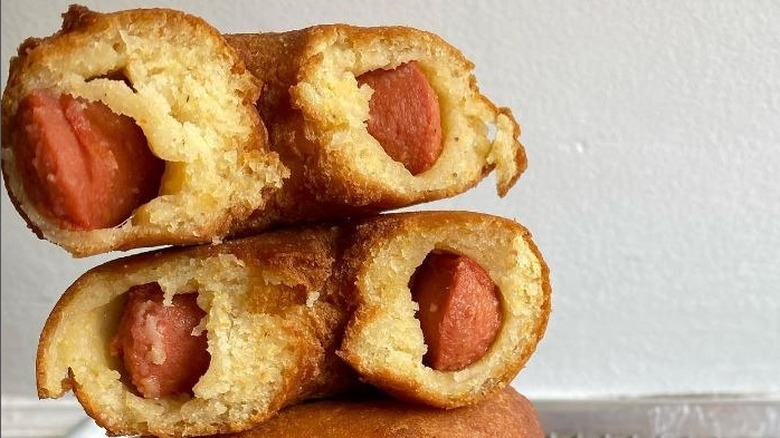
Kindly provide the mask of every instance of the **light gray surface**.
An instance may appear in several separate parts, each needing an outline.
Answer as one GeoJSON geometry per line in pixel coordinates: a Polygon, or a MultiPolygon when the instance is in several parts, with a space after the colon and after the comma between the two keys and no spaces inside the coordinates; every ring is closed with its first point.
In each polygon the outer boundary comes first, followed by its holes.
{"type": "Polygon", "coordinates": [[[540,419],[546,431],[551,438],[573,437],[584,438],[606,437],[675,437],[702,438],[725,437],[741,438],[758,437],[780,437],[780,399],[750,398],[660,397],[662,398],[541,401],[535,403],[540,419]]]}
{"type": "Polygon", "coordinates": [[[102,438],[106,436],[106,433],[104,429],[96,425],[95,422],[88,418],[86,418],[81,422],[68,433],[65,438],[102,438]]]}

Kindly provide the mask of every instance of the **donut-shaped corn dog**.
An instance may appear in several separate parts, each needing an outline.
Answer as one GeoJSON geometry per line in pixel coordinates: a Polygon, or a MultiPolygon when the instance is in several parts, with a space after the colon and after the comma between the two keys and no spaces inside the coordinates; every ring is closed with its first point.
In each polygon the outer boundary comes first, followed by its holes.
{"type": "Polygon", "coordinates": [[[445,437],[450,438],[540,438],[544,436],[544,431],[531,402],[509,386],[504,390],[472,406],[449,410],[445,410],[401,402],[376,395],[346,397],[297,405],[282,411],[275,417],[253,430],[223,438],[307,438],[311,437],[326,438],[389,438],[404,437],[427,438],[445,437]]]}

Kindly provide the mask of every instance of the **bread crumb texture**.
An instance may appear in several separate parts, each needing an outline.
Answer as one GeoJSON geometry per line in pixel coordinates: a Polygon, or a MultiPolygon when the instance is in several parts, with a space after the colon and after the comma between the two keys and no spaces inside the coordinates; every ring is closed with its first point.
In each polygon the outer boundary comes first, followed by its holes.
{"type": "Polygon", "coordinates": [[[260,83],[246,69],[219,32],[200,19],[177,11],[158,9],[125,11],[107,14],[95,13],[80,7],[72,7],[65,15],[63,30],[47,38],[26,41],[13,61],[8,85],[3,98],[4,125],[10,124],[21,99],[34,90],[44,89],[106,104],[113,112],[131,117],[142,130],[153,153],[167,163],[158,196],[137,209],[126,222],[116,228],[81,231],[63,229],[34,210],[22,189],[11,149],[4,144],[4,171],[10,173],[10,189],[26,215],[46,238],[62,245],[79,256],[146,243],[204,242],[225,234],[232,222],[242,220],[265,203],[270,191],[279,187],[287,172],[274,153],[268,151],[265,130],[253,105],[260,92],[260,83]]]}
{"type": "Polygon", "coordinates": [[[401,398],[444,408],[450,408],[472,404],[508,385],[533,352],[545,329],[549,311],[550,291],[546,266],[525,229],[510,220],[482,215],[451,216],[435,213],[405,222],[406,232],[396,229],[366,262],[357,280],[358,307],[347,331],[340,354],[370,382],[401,398]],[[439,371],[422,364],[426,348],[419,321],[414,317],[418,306],[411,298],[409,280],[428,254],[435,250],[465,255],[485,268],[498,288],[502,314],[502,324],[494,342],[482,358],[462,370],[454,371],[439,371]]]}
{"type": "Polygon", "coordinates": [[[494,168],[497,172],[497,191],[504,196],[527,166],[524,149],[519,140],[520,128],[509,110],[497,107],[479,91],[473,71],[473,64],[459,51],[432,33],[405,27],[362,28],[344,25],[325,25],[299,31],[308,33],[308,40],[301,57],[297,81],[290,89],[291,105],[302,112],[309,126],[308,134],[317,139],[323,149],[323,168],[349,169],[351,181],[362,181],[374,191],[391,192],[409,203],[460,193],[473,185],[494,168]],[[443,151],[432,168],[414,176],[400,163],[390,158],[365,127],[369,118],[369,101],[373,91],[367,83],[360,87],[356,78],[364,73],[379,69],[392,69],[414,60],[423,71],[439,100],[443,137],[443,151]],[[361,163],[350,167],[349,163],[361,163]]]}

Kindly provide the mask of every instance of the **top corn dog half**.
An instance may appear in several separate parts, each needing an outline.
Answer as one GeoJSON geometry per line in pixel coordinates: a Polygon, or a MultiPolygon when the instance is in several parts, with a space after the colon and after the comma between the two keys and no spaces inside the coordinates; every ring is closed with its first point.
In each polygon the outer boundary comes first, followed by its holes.
{"type": "Polygon", "coordinates": [[[276,194],[272,206],[253,215],[248,227],[257,228],[271,222],[295,222],[375,212],[453,196],[467,191],[495,168],[498,194],[504,196],[526,168],[525,152],[518,140],[520,128],[507,108],[498,108],[479,92],[472,72],[473,66],[459,51],[431,33],[403,27],[362,28],[344,25],[324,25],[290,32],[226,35],[227,40],[237,51],[249,70],[264,83],[258,108],[269,132],[271,147],[291,170],[292,176],[276,194]]]}
{"type": "Polygon", "coordinates": [[[228,233],[233,225],[265,205],[270,192],[280,187],[287,171],[267,145],[267,133],[253,105],[260,93],[260,84],[216,30],[202,20],[176,11],[157,9],[98,14],[76,5],[65,12],[62,30],[48,38],[26,40],[13,60],[2,102],[2,169],[11,200],[38,236],[50,240],[77,256],[144,246],[208,242],[228,233]]]}
{"type": "Polygon", "coordinates": [[[102,14],[74,5],[64,15],[63,29],[50,37],[25,41],[12,61],[2,104],[2,164],[5,182],[12,202],[38,236],[58,244],[77,257],[147,246],[206,243],[259,231],[270,226],[365,215],[455,195],[467,191],[495,168],[499,194],[504,196],[527,166],[524,151],[518,140],[519,127],[508,109],[497,107],[478,92],[471,64],[460,52],[432,34],[408,28],[360,28],[343,25],[319,26],[293,32],[223,36],[201,19],[173,10],[133,10],[102,14]]]}

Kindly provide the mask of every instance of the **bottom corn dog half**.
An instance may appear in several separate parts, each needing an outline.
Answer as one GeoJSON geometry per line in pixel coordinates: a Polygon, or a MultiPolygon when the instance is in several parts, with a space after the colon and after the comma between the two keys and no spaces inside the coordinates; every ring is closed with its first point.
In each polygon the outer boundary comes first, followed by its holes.
{"type": "Polygon", "coordinates": [[[42,332],[37,358],[38,396],[58,397],[71,388],[91,418],[115,435],[192,436],[242,431],[268,418],[282,407],[305,398],[336,392],[356,381],[333,354],[346,317],[343,305],[336,303],[332,279],[337,229],[316,228],[293,233],[283,232],[231,243],[158,252],[121,259],[97,267],[79,278],[63,295],[52,312],[42,332]]]}
{"type": "Polygon", "coordinates": [[[513,379],[533,353],[546,328],[550,310],[550,289],[548,269],[526,229],[511,220],[480,214],[434,212],[387,217],[358,228],[356,234],[357,245],[349,259],[362,261],[352,267],[356,309],[350,320],[339,355],[358,371],[361,378],[400,398],[443,408],[451,408],[473,404],[504,387],[513,379]]]}
{"type": "Polygon", "coordinates": [[[478,89],[473,64],[462,52],[435,34],[407,27],[363,27],[337,24],[316,26],[287,32],[225,35],[249,70],[263,82],[263,92],[256,104],[269,132],[269,144],[292,173],[267,208],[255,213],[245,226],[253,231],[272,223],[287,223],[344,217],[345,211],[363,215],[452,196],[464,192],[495,170],[498,195],[505,196],[527,167],[526,154],[520,140],[520,127],[509,108],[498,107],[478,89]]]}
{"type": "Polygon", "coordinates": [[[217,245],[164,250],[120,259],[97,267],[80,277],[57,302],[41,334],[37,360],[38,396],[59,397],[71,388],[89,415],[112,434],[190,436],[238,432],[252,428],[282,408],[306,399],[343,392],[365,380],[399,397],[441,407],[453,407],[476,403],[505,387],[531,355],[543,333],[550,309],[547,270],[526,229],[512,221],[478,213],[452,212],[423,212],[387,215],[348,224],[282,230],[217,245]]]}

